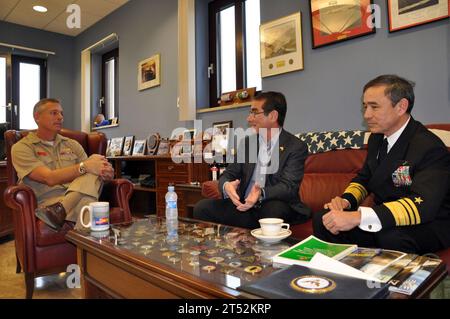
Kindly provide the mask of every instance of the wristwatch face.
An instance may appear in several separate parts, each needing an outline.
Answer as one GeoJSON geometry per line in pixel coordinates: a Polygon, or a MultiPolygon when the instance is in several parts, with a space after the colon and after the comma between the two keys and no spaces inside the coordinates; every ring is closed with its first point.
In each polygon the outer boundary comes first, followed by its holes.
{"type": "Polygon", "coordinates": [[[86,172],[85,167],[83,162],[82,161],[79,165],[79,170],[80,174],[85,174],[86,172]]]}

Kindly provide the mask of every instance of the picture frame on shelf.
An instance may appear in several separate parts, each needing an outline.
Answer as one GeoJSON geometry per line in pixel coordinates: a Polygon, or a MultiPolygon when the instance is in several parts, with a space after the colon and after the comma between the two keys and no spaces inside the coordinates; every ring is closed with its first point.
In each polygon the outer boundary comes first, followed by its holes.
{"type": "Polygon", "coordinates": [[[170,153],[170,143],[169,139],[165,138],[164,138],[160,140],[159,146],[157,151],[157,155],[166,155],[170,153]]]}
{"type": "Polygon", "coordinates": [[[111,156],[110,147],[111,143],[111,139],[108,139],[107,142],[106,151],[105,153],[106,157],[110,157],[111,156]]]}
{"type": "Polygon", "coordinates": [[[221,153],[225,155],[228,147],[229,129],[232,128],[232,121],[224,121],[220,122],[217,122],[213,123],[212,148],[215,153],[221,153]]]}
{"type": "Polygon", "coordinates": [[[303,56],[302,32],[301,25],[301,13],[297,12],[288,16],[262,24],[260,28],[261,71],[261,77],[266,77],[304,69],[303,56]]]}
{"type": "Polygon", "coordinates": [[[133,151],[132,156],[143,156],[145,155],[146,147],[146,141],[145,139],[143,140],[135,140],[133,148],[133,151]]]}
{"type": "Polygon", "coordinates": [[[157,86],[161,85],[160,76],[161,72],[160,67],[161,69],[160,62],[160,54],[157,54],[138,63],[138,90],[140,91],[157,86]]]}
{"type": "Polygon", "coordinates": [[[111,141],[109,150],[110,152],[110,156],[116,157],[117,156],[121,156],[122,154],[124,139],[124,137],[114,137],[116,138],[112,138],[111,141]]]}
{"type": "Polygon", "coordinates": [[[147,154],[150,155],[156,155],[160,142],[161,138],[159,133],[150,133],[146,140],[147,142],[147,154]]]}
{"type": "Polygon", "coordinates": [[[313,49],[371,34],[377,32],[373,23],[368,23],[372,14],[371,6],[374,0],[358,0],[348,1],[344,3],[336,2],[331,2],[327,0],[310,0],[310,7],[312,38],[312,45],[313,49]]]}
{"type": "Polygon", "coordinates": [[[406,29],[431,22],[449,18],[450,2],[449,0],[431,0],[427,1],[415,0],[388,0],[389,31],[389,32],[393,32],[406,29]]]}
{"type": "Polygon", "coordinates": [[[128,156],[132,155],[134,142],[134,135],[130,136],[126,136],[124,142],[123,154],[124,156],[128,156]]]}

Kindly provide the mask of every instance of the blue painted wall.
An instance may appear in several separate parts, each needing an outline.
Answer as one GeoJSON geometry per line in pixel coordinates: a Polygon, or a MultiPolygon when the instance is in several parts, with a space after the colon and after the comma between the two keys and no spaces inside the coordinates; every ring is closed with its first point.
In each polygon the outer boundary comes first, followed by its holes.
{"type": "MultiPolygon", "coordinates": [[[[163,136],[169,136],[173,128],[183,125],[187,127],[193,127],[192,123],[178,122],[177,95],[177,76],[178,24],[177,20],[178,10],[178,1],[174,0],[160,1],[134,0],[129,2],[75,38],[75,98],[75,104],[80,106],[80,52],[113,32],[117,33],[119,40],[119,95],[120,123],[119,127],[103,130],[109,137],[116,136],[135,135],[137,139],[145,138],[152,132],[158,132],[163,136]],[[157,53],[161,53],[161,86],[141,91],[137,90],[137,66],[139,62],[157,53]]],[[[80,118],[79,111],[75,117],[75,123],[79,128],[80,118]]]]}
{"type": "MultiPolygon", "coordinates": [[[[384,0],[374,0],[382,8],[382,28],[375,34],[313,50],[311,44],[311,37],[308,1],[295,0],[261,0],[261,18],[262,23],[300,11],[302,15],[304,58],[305,70],[263,79],[263,90],[277,90],[285,93],[288,103],[287,129],[295,132],[314,130],[357,129],[363,127],[360,105],[361,89],[366,82],[381,73],[396,73],[416,82],[416,105],[413,111],[414,116],[425,123],[450,121],[450,20],[440,21],[393,33],[388,33],[386,4],[384,0]]],[[[50,94],[62,98],[66,111],[66,126],[78,129],[80,125],[80,57],[81,51],[113,32],[118,33],[120,50],[119,83],[120,127],[104,130],[109,137],[135,134],[137,138],[144,138],[151,132],[158,132],[167,137],[174,128],[180,126],[193,127],[193,122],[178,122],[177,95],[177,0],[132,0],[75,38],[0,22],[0,41],[56,51],[58,56],[50,58],[50,94]],[[161,86],[143,91],[137,91],[137,62],[160,52],[162,68],[161,86]]],[[[198,107],[205,107],[206,78],[205,74],[208,61],[206,19],[208,0],[196,0],[197,22],[197,78],[201,86],[197,88],[198,107]]],[[[206,127],[217,121],[232,120],[235,127],[246,126],[247,109],[200,115],[206,127]]]]}
{"type": "MultiPolygon", "coordinates": [[[[382,27],[374,34],[313,50],[311,43],[311,31],[308,1],[278,0],[261,0],[261,22],[264,23],[300,11],[302,12],[302,28],[304,52],[304,70],[263,79],[263,90],[281,91],[285,94],[288,102],[288,114],[285,125],[287,129],[295,132],[352,128],[358,129],[363,127],[360,101],[362,88],[366,82],[380,74],[387,73],[396,73],[416,82],[416,103],[412,113],[417,119],[425,123],[450,122],[450,23],[448,19],[393,33],[388,33],[386,0],[374,0],[382,8],[382,27]]],[[[233,120],[234,126],[245,125],[246,110],[239,111],[227,111],[220,114],[210,114],[200,116],[207,124],[221,120],[233,120]]]]}
{"type": "MultiPolygon", "coordinates": [[[[65,116],[65,126],[69,128],[73,128],[74,100],[74,68],[73,64],[75,53],[74,55],[73,37],[26,27],[20,25],[8,23],[0,21],[0,42],[55,52],[57,55],[48,55],[48,96],[57,98],[61,100],[64,108],[65,116]]],[[[26,51],[16,50],[17,54],[40,57],[45,57],[45,55],[37,54],[26,51]]],[[[0,46],[0,51],[7,52],[11,52],[11,49],[0,46]]]]}

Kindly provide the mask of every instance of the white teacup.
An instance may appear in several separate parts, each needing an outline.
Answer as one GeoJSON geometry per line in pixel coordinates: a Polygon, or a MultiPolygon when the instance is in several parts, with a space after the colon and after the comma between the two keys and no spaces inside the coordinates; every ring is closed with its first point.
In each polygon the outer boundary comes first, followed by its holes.
{"type": "Polygon", "coordinates": [[[83,227],[89,228],[93,231],[103,231],[109,229],[109,202],[91,202],[88,206],[84,206],[81,210],[80,215],[80,222],[83,227]],[[87,224],[84,223],[84,216],[86,211],[89,211],[90,216],[87,224]]]}
{"type": "Polygon", "coordinates": [[[261,231],[264,236],[275,236],[280,234],[282,230],[288,230],[290,226],[289,224],[285,223],[282,222],[285,220],[278,218],[264,218],[259,220],[260,225],[261,227],[261,231]]]}

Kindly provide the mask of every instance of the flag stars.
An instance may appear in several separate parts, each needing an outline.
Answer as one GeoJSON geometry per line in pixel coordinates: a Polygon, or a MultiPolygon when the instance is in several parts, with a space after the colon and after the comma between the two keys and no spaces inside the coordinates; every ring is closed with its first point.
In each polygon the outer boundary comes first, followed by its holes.
{"type": "Polygon", "coordinates": [[[344,140],[345,144],[350,145],[352,145],[352,140],[354,139],[349,136],[347,136],[344,140]]]}
{"type": "Polygon", "coordinates": [[[338,140],[334,137],[333,137],[330,142],[330,145],[338,146],[337,145],[338,140]]]}
{"type": "Polygon", "coordinates": [[[325,149],[324,148],[324,142],[323,141],[319,141],[317,144],[317,150],[325,149]]]}

